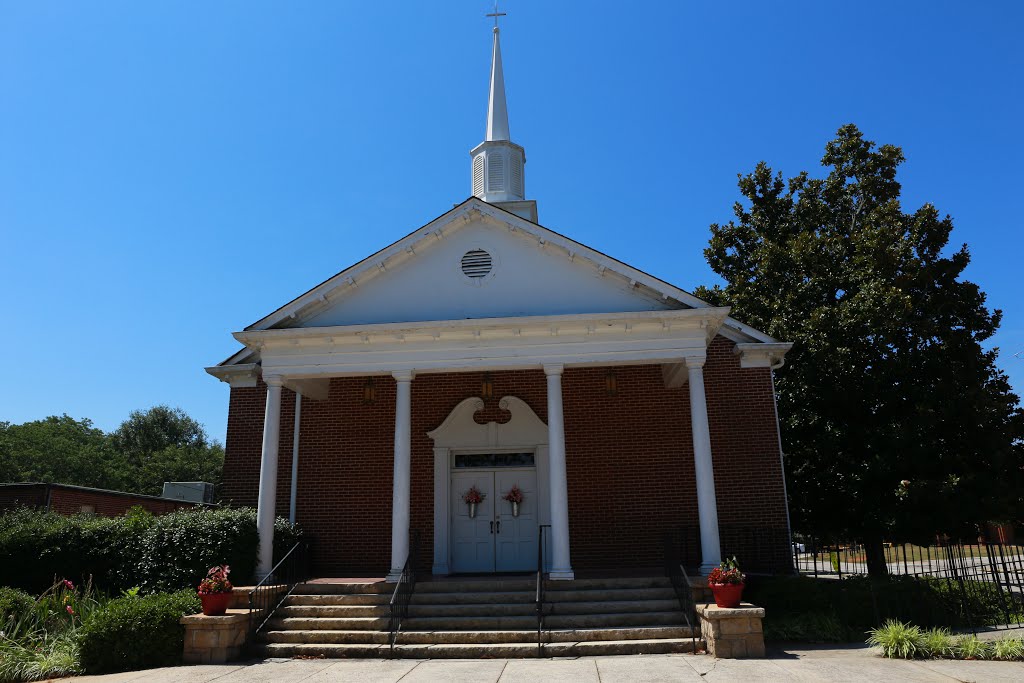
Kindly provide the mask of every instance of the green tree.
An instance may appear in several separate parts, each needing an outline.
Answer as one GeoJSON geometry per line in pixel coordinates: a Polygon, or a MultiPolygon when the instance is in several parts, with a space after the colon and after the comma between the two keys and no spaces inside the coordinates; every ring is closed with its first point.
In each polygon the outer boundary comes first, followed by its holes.
{"type": "Polygon", "coordinates": [[[194,448],[207,448],[208,437],[200,424],[188,415],[180,408],[171,408],[165,405],[159,405],[144,411],[136,410],[131,412],[128,418],[110,435],[116,448],[134,461],[139,463],[153,453],[169,447],[194,448]]]}
{"type": "Polygon", "coordinates": [[[735,203],[733,221],[714,225],[706,258],[727,285],[699,291],[698,295],[733,308],[737,318],[795,345],[776,378],[794,524],[805,531],[854,534],[867,543],[869,572],[886,573],[880,542],[895,532],[926,537],[938,532],[959,534],[988,519],[1020,518],[1023,414],[1004,374],[996,366],[997,350],[981,346],[998,329],[1001,313],[987,309],[981,288],[961,277],[970,259],[967,246],[947,250],[953,223],[929,203],[909,214],[902,211],[897,170],[904,158],[901,148],[868,142],[854,125],[846,125],[827,146],[822,162],[829,174],[819,180],[804,172],[786,182],[763,162],[738,181],[744,201],[735,203]]]}
{"type": "Polygon", "coordinates": [[[0,423],[0,482],[37,482],[62,483],[105,488],[119,489],[132,484],[127,460],[111,445],[107,436],[87,419],[77,420],[65,415],[14,425],[6,422],[0,423]]]}
{"type": "Polygon", "coordinates": [[[0,421],[0,482],[40,482],[69,484],[156,495],[161,495],[163,481],[200,481],[219,482],[224,456],[223,446],[210,439],[201,425],[181,410],[158,406],[145,411],[133,411],[114,433],[108,434],[94,427],[89,419],[76,420],[66,415],[15,425],[0,421]]]}
{"type": "Polygon", "coordinates": [[[135,491],[159,495],[164,481],[219,481],[224,455],[223,448],[217,442],[211,442],[202,425],[188,415],[182,409],[159,405],[144,411],[134,411],[110,436],[113,445],[134,467],[135,491]]]}

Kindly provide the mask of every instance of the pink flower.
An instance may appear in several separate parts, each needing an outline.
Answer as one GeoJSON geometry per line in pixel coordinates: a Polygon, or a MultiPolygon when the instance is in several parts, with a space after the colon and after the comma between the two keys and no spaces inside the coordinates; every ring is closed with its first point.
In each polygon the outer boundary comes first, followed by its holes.
{"type": "Polygon", "coordinates": [[[64,578],[63,583],[66,588],[70,590],[74,590],[74,584],[69,580],[65,579],[64,578]]]}
{"type": "Polygon", "coordinates": [[[66,610],[69,615],[74,615],[75,613],[71,605],[66,605],[66,610]]]}

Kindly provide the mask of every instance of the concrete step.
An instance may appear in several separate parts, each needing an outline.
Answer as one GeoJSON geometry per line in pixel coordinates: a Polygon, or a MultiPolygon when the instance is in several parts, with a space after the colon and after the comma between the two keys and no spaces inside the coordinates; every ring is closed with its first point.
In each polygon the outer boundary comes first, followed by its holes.
{"type": "MultiPolygon", "coordinates": [[[[679,626],[685,624],[684,616],[678,611],[652,611],[646,612],[602,613],[582,614],[553,614],[545,616],[545,628],[557,629],[612,628],[640,626],[679,626]]],[[[500,614],[461,616],[411,616],[403,622],[403,630],[420,631],[453,630],[458,631],[485,630],[530,630],[536,628],[536,615],[532,613],[518,615],[504,615],[500,614]]]]}
{"type": "Polygon", "coordinates": [[[274,616],[281,618],[335,618],[380,617],[390,617],[390,605],[318,605],[310,606],[300,605],[298,606],[285,606],[278,609],[274,616]]]}
{"type": "Polygon", "coordinates": [[[271,630],[262,632],[259,637],[260,642],[267,643],[298,644],[355,644],[362,645],[385,644],[389,642],[389,632],[385,630],[378,631],[370,630],[346,630],[310,629],[304,630],[294,629],[286,630],[271,630]]]}
{"type": "Polygon", "coordinates": [[[528,603],[533,605],[535,600],[535,590],[526,591],[463,592],[459,593],[441,592],[420,592],[417,586],[417,591],[412,595],[411,605],[451,605],[474,604],[486,605],[495,604],[523,604],[528,603]]]}
{"type": "Polygon", "coordinates": [[[276,616],[268,621],[265,629],[277,631],[286,630],[345,630],[378,631],[388,629],[390,620],[386,617],[352,618],[295,617],[283,618],[276,616]]]}
{"type": "MultiPolygon", "coordinates": [[[[671,587],[644,587],[640,588],[612,589],[551,590],[546,592],[545,598],[548,603],[656,600],[677,600],[675,593],[671,587]]],[[[440,604],[453,605],[458,604],[535,603],[535,589],[516,591],[422,592],[418,586],[413,596],[412,604],[440,604]]]]}
{"type": "Polygon", "coordinates": [[[395,584],[390,584],[382,580],[369,580],[365,582],[323,583],[307,583],[297,585],[293,591],[292,595],[337,595],[360,594],[386,594],[390,596],[395,588],[395,584]]]}
{"type": "Polygon", "coordinates": [[[651,587],[616,589],[548,590],[545,594],[545,601],[551,603],[574,602],[630,601],[651,600],[678,600],[674,590],[670,587],[651,587]]]}
{"type": "MultiPolygon", "coordinates": [[[[545,614],[562,616],[592,614],[612,614],[662,612],[671,612],[679,609],[678,600],[615,601],[593,602],[569,601],[545,605],[545,614]]],[[[533,601],[520,603],[468,604],[430,604],[424,605],[410,604],[409,611],[409,618],[460,616],[523,616],[536,614],[536,605],[533,601]]]]}
{"type": "Polygon", "coordinates": [[[358,605],[388,605],[392,594],[372,594],[338,594],[292,595],[287,598],[284,604],[290,606],[358,605]]]}
{"type": "MultiPolygon", "coordinates": [[[[680,653],[692,652],[693,640],[686,639],[673,639],[563,642],[547,644],[543,648],[543,657],[566,657],[608,655],[680,653]]],[[[536,642],[495,644],[403,644],[395,647],[393,655],[402,658],[462,658],[469,659],[492,658],[514,658],[537,657],[538,649],[536,642]]],[[[267,657],[314,657],[337,658],[366,657],[385,657],[392,653],[386,644],[357,644],[267,643],[256,646],[257,653],[267,657]]],[[[698,648],[703,648],[703,642],[697,641],[698,648]]]]}
{"type": "MultiPolygon", "coordinates": [[[[545,643],[636,640],[683,639],[691,637],[691,630],[685,627],[639,627],[623,629],[585,629],[544,631],[543,638],[545,643]]],[[[536,637],[536,630],[484,631],[402,631],[399,635],[399,644],[500,644],[533,642],[536,637]]],[[[288,630],[264,632],[260,640],[267,643],[316,644],[384,644],[388,642],[389,633],[384,632],[349,630],[288,630]]]]}

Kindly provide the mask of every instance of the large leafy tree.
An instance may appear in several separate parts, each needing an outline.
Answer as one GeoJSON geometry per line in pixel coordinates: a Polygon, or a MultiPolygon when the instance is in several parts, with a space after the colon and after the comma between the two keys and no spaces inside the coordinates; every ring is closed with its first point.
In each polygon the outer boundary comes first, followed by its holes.
{"type": "Polygon", "coordinates": [[[94,427],[88,419],[76,420],[66,415],[16,425],[0,421],[0,482],[35,481],[70,484],[157,495],[161,494],[163,481],[219,481],[224,454],[221,444],[210,440],[202,426],[180,409],[157,406],[145,411],[135,411],[110,435],[94,427]]]}
{"type": "Polygon", "coordinates": [[[133,468],[134,489],[159,495],[164,481],[219,481],[224,455],[222,447],[216,443],[212,443],[202,426],[181,409],[160,405],[144,411],[134,411],[110,436],[114,448],[125,456],[133,468]]]}
{"type": "Polygon", "coordinates": [[[857,535],[867,543],[869,572],[876,575],[886,572],[881,550],[882,538],[926,539],[937,533],[966,534],[987,520],[1021,518],[1023,414],[1004,374],[996,366],[997,351],[982,346],[998,328],[1002,313],[986,308],[984,292],[961,276],[970,259],[967,246],[948,247],[953,222],[928,203],[909,214],[902,210],[897,170],[904,159],[901,148],[868,142],[854,125],[846,125],[827,146],[821,164],[829,170],[823,179],[804,172],[786,181],[763,162],[738,181],[744,200],[736,203],[732,222],[711,225],[712,237],[705,253],[711,266],[727,284],[698,292],[714,302],[733,306],[735,316],[777,338],[796,343],[776,379],[794,525],[809,532],[857,535]]]}
{"type": "Polygon", "coordinates": [[[5,422],[0,423],[0,482],[49,482],[66,483],[103,488],[120,489],[132,485],[123,456],[112,448],[108,438],[103,431],[94,427],[88,419],[76,420],[64,414],[17,425],[5,422]]]}

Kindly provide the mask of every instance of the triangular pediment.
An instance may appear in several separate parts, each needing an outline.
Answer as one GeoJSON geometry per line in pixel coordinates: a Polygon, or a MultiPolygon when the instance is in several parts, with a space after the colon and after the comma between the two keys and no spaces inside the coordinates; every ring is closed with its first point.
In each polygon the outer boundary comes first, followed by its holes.
{"type": "Polygon", "coordinates": [[[671,310],[707,305],[687,293],[547,229],[477,199],[471,199],[416,232],[337,275],[247,329],[342,326],[371,324],[572,314],[671,310]]]}

